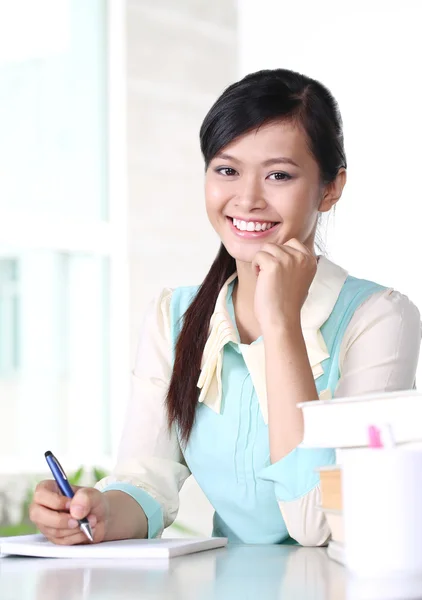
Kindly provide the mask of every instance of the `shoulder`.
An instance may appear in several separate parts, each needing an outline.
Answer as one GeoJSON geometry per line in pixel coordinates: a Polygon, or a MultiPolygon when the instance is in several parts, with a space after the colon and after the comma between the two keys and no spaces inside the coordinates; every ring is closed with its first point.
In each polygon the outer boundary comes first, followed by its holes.
{"type": "Polygon", "coordinates": [[[196,285],[197,286],[181,286],[173,289],[169,303],[169,312],[171,319],[175,321],[182,317],[186,311],[196,295],[200,286],[196,285]]]}
{"type": "Polygon", "coordinates": [[[176,288],[164,287],[150,302],[146,312],[156,316],[164,315],[168,315],[171,309],[172,304],[183,301],[187,299],[190,300],[194,297],[200,286],[181,286],[176,288]]]}
{"type": "Polygon", "coordinates": [[[411,321],[420,324],[420,312],[417,306],[407,296],[392,288],[376,282],[353,276],[348,273],[341,290],[340,295],[345,297],[350,300],[355,299],[354,303],[354,316],[358,319],[377,318],[389,316],[411,321]]]}
{"type": "Polygon", "coordinates": [[[355,312],[363,319],[371,316],[376,318],[385,317],[394,317],[400,320],[412,321],[416,324],[420,324],[420,312],[416,305],[407,296],[392,288],[382,288],[369,296],[355,312]]]}
{"type": "Polygon", "coordinates": [[[162,333],[168,340],[172,339],[172,327],[184,313],[198,291],[199,286],[183,286],[174,288],[166,287],[161,290],[150,302],[145,313],[144,323],[154,329],[162,333]]]}
{"type": "Polygon", "coordinates": [[[408,341],[414,338],[416,345],[422,337],[422,328],[421,317],[419,309],[407,296],[392,288],[381,288],[365,299],[356,310],[348,326],[345,337],[349,344],[363,334],[371,330],[376,331],[380,342],[384,339],[404,335],[408,341]]]}

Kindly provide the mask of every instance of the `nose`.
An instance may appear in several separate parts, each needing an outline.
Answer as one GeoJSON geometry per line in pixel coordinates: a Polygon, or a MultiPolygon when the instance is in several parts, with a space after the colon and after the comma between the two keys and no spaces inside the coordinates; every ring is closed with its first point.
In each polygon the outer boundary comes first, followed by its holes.
{"type": "Polygon", "coordinates": [[[264,195],[264,191],[259,177],[252,175],[246,176],[239,179],[235,199],[235,205],[241,208],[245,212],[261,209],[265,208],[267,204],[264,195]]]}

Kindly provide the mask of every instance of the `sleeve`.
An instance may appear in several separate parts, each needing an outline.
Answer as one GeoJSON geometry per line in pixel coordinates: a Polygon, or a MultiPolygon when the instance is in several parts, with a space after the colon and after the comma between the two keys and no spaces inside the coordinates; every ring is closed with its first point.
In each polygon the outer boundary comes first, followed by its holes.
{"type": "MultiPolygon", "coordinates": [[[[414,387],[422,334],[422,328],[419,311],[408,298],[389,288],[370,296],[355,312],[347,328],[341,344],[339,360],[340,377],[335,392],[335,398],[388,391],[406,390],[414,387]]],[[[274,481],[277,499],[290,536],[304,546],[317,546],[325,544],[330,536],[330,531],[323,513],[317,507],[321,504],[319,478],[316,467],[335,463],[335,451],[331,449],[312,449],[297,447],[284,458],[265,469],[264,477],[274,481]],[[290,486],[281,483],[288,481],[290,486]]]]}
{"type": "Polygon", "coordinates": [[[407,297],[391,289],[371,295],[357,310],[351,320],[342,341],[339,360],[340,378],[335,393],[335,397],[342,397],[381,392],[406,390],[414,388],[422,334],[422,328],[419,310],[407,297]]]}
{"type": "Polygon", "coordinates": [[[152,303],[147,311],[142,325],[135,366],[132,375],[131,394],[128,406],[116,464],[112,474],[97,483],[96,487],[103,492],[111,490],[119,490],[129,494],[138,502],[146,514],[148,522],[148,537],[159,537],[164,529],[170,525],[176,517],[179,506],[179,492],[190,472],[184,461],[174,426],[169,432],[165,407],[165,400],[171,376],[172,362],[172,348],[170,330],[170,312],[171,290],[165,289],[156,302],[152,303]]]}

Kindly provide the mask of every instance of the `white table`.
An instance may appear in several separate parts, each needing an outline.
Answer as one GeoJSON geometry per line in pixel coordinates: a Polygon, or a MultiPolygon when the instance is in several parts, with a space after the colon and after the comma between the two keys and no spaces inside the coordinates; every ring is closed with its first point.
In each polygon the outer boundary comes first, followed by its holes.
{"type": "MultiPolygon", "coordinates": [[[[325,548],[310,548],[287,546],[268,546],[235,545],[224,548],[149,564],[139,561],[92,560],[81,562],[67,559],[5,558],[0,559],[0,600],[8,600],[188,600],[330,600],[357,599],[353,581],[345,568],[328,558],[325,548]]],[[[419,594],[402,595],[398,598],[422,598],[422,587],[419,594]]],[[[397,596],[386,596],[385,592],[370,597],[386,600],[397,596]]]]}

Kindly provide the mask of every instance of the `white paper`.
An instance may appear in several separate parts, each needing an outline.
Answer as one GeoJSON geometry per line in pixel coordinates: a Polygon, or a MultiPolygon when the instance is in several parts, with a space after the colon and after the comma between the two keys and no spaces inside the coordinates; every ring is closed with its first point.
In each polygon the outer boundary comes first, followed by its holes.
{"type": "Polygon", "coordinates": [[[345,453],[343,458],[342,479],[344,531],[346,564],[357,575],[368,576],[388,576],[392,574],[422,574],[422,451],[404,448],[386,449],[377,448],[345,453]]]}
{"type": "Polygon", "coordinates": [[[98,544],[90,544],[67,546],[56,545],[50,542],[42,535],[32,535],[30,536],[20,536],[3,539],[0,543],[0,555],[14,555],[56,558],[82,558],[145,559],[169,558],[225,546],[228,538],[165,539],[134,539],[105,542],[98,544]]]}

